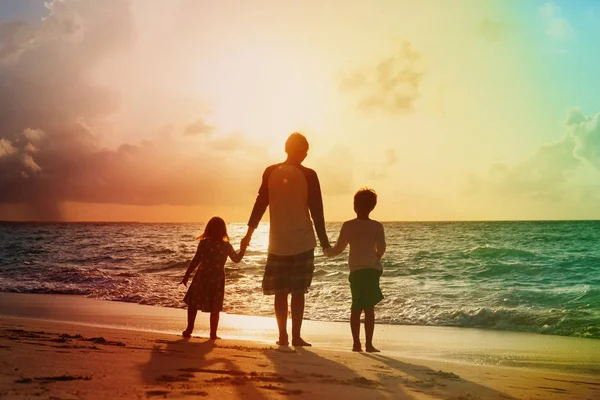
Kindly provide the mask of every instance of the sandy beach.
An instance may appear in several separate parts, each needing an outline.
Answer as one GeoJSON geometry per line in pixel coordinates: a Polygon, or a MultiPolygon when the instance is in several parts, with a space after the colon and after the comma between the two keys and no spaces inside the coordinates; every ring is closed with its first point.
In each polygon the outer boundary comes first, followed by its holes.
{"type": "Polygon", "coordinates": [[[176,333],[175,326],[184,324],[184,310],[94,300],[71,296],[25,295],[1,293],[0,301],[0,397],[12,399],[41,398],[51,399],[170,398],[264,399],[269,398],[424,399],[594,399],[600,397],[600,376],[597,372],[598,347],[595,340],[526,335],[522,339],[532,336],[538,341],[515,340],[518,336],[476,330],[412,327],[378,327],[380,354],[351,353],[346,324],[306,322],[305,337],[314,341],[311,348],[278,347],[273,344],[274,323],[272,319],[224,315],[220,334],[224,339],[213,342],[207,339],[206,322],[201,314],[193,338],[186,341],[176,333]],[[539,350],[545,340],[559,347],[562,338],[571,344],[570,359],[557,347],[555,353],[539,350]],[[512,364],[493,361],[501,358],[514,360],[512,364]],[[440,350],[436,338],[447,350],[440,350]],[[405,334],[392,340],[400,332],[405,334]]]}

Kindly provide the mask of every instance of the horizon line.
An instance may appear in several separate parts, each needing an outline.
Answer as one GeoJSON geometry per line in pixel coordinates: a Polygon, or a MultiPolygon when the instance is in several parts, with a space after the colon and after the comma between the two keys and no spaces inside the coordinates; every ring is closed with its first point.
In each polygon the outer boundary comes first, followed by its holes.
{"type": "MultiPolygon", "coordinates": [[[[382,223],[441,223],[494,222],[582,222],[593,222],[600,221],[600,218],[596,219],[494,219],[484,220],[480,219],[466,220],[376,220],[382,223]]],[[[133,224],[204,224],[207,222],[193,221],[129,221],[125,220],[121,221],[104,221],[100,220],[80,221],[70,221],[52,220],[48,221],[42,220],[0,220],[0,224],[22,223],[25,224],[29,223],[52,224],[91,224],[95,223],[114,224],[124,224],[128,223],[133,224]]],[[[342,223],[346,220],[332,220],[330,221],[325,221],[325,223],[342,223]]],[[[245,221],[232,221],[227,224],[234,223],[248,223],[245,221]]],[[[261,223],[268,223],[271,221],[262,221],[261,223]]]]}

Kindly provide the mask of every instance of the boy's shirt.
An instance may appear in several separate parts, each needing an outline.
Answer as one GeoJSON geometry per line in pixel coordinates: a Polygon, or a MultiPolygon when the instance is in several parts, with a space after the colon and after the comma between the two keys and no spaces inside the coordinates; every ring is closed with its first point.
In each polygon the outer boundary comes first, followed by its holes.
{"type": "Polygon", "coordinates": [[[341,228],[339,237],[334,247],[328,251],[328,255],[333,256],[341,254],[348,245],[350,245],[349,258],[348,263],[350,271],[368,268],[372,268],[382,270],[382,266],[380,261],[376,255],[377,250],[381,255],[385,251],[386,245],[383,225],[379,221],[371,220],[354,219],[349,221],[344,222],[341,228]]]}

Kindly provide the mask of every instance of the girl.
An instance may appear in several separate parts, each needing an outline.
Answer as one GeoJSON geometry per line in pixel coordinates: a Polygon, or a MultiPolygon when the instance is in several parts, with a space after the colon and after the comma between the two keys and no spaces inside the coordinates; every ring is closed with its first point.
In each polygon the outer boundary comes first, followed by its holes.
{"type": "Polygon", "coordinates": [[[189,265],[181,284],[187,285],[190,276],[196,267],[199,267],[184,298],[184,302],[188,305],[188,326],[181,334],[188,339],[193,331],[197,310],[210,313],[210,340],[218,340],[217,331],[220,313],[223,307],[225,278],[224,267],[228,257],[235,263],[240,262],[244,255],[247,246],[241,246],[239,253],[236,253],[229,241],[226,225],[223,219],[219,217],[214,217],[209,220],[202,235],[198,237],[200,241],[195,255],[189,265]]]}

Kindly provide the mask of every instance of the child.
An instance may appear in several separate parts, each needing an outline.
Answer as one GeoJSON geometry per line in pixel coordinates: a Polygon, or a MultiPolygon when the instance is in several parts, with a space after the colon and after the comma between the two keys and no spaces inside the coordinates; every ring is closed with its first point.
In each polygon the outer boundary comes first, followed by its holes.
{"type": "Polygon", "coordinates": [[[196,253],[189,266],[181,283],[186,286],[191,274],[198,265],[198,269],[184,298],[184,302],[188,305],[188,324],[186,330],[182,332],[183,337],[190,338],[193,331],[197,310],[210,313],[210,340],[220,339],[217,334],[220,312],[223,308],[225,276],[224,267],[228,257],[235,263],[240,262],[244,255],[246,247],[241,247],[237,254],[229,242],[226,225],[223,219],[219,217],[214,217],[209,220],[202,235],[198,237],[200,241],[196,253]]]}
{"type": "Polygon", "coordinates": [[[350,272],[349,277],[352,299],[350,325],[353,338],[353,351],[362,352],[360,337],[360,317],[364,310],[365,318],[366,352],[380,352],[372,344],[375,320],[374,311],[374,306],[383,299],[379,284],[379,280],[382,273],[382,266],[380,260],[385,251],[386,247],[383,225],[379,222],[369,219],[369,215],[377,203],[377,195],[374,190],[365,188],[358,191],[354,197],[354,209],[358,218],[343,223],[336,245],[332,248],[324,250],[325,255],[329,257],[337,256],[345,250],[346,246],[350,244],[349,259],[348,263],[350,272]]]}

